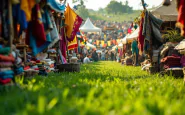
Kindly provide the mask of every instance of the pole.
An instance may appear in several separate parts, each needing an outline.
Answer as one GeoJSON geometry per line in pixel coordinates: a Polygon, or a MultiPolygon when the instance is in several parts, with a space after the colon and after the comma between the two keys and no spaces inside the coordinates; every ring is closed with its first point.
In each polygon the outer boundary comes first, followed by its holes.
{"type": "Polygon", "coordinates": [[[8,0],[8,5],[9,15],[8,13],[9,21],[9,27],[10,35],[9,40],[10,52],[12,52],[12,47],[14,35],[14,31],[12,30],[14,30],[13,26],[13,22],[12,11],[12,1],[10,0],[8,0]]]}

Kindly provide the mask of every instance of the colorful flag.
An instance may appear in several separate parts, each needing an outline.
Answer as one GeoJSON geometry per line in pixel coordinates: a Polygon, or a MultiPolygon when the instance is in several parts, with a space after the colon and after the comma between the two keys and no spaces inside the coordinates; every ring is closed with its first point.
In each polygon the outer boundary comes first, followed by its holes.
{"type": "Polygon", "coordinates": [[[76,14],[70,7],[68,3],[65,13],[65,24],[67,25],[66,30],[67,28],[66,34],[68,42],[69,41],[73,41],[76,35],[76,34],[79,30],[79,28],[82,23],[83,19],[76,14]]]}
{"type": "Polygon", "coordinates": [[[68,42],[68,50],[72,50],[73,49],[78,48],[78,46],[77,37],[75,36],[76,37],[72,40],[74,41],[68,42]]]}
{"type": "Polygon", "coordinates": [[[108,46],[111,46],[111,41],[108,41],[108,46]]]}
{"type": "Polygon", "coordinates": [[[98,46],[100,42],[99,40],[96,40],[96,45],[98,46]]]}

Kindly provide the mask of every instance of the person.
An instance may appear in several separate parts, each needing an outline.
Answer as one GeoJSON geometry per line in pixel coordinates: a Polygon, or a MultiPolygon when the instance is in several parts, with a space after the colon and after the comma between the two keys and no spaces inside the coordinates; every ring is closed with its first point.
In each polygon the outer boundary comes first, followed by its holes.
{"type": "Polygon", "coordinates": [[[92,56],[88,55],[84,58],[83,63],[86,64],[91,62],[90,59],[90,57],[92,56]]]}
{"type": "Polygon", "coordinates": [[[96,50],[94,50],[93,54],[92,52],[92,57],[95,62],[99,61],[98,60],[98,53],[97,55],[96,50]]]}
{"type": "Polygon", "coordinates": [[[135,38],[134,41],[132,43],[132,52],[133,56],[134,66],[138,66],[139,64],[138,63],[138,59],[139,51],[137,41],[135,38]]]}
{"type": "Polygon", "coordinates": [[[114,54],[111,50],[111,60],[114,61],[114,54]]]}
{"type": "Polygon", "coordinates": [[[103,51],[102,50],[101,59],[102,60],[104,61],[105,59],[105,52],[103,51]]]}
{"type": "Polygon", "coordinates": [[[108,51],[105,53],[105,60],[108,61],[109,56],[108,51]]]}

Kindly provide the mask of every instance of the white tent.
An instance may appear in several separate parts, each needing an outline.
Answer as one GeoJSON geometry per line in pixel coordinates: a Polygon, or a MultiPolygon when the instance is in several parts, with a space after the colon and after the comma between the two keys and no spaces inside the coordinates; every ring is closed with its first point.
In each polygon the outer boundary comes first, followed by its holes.
{"type": "Polygon", "coordinates": [[[178,12],[177,12],[175,0],[171,0],[171,5],[169,6],[163,6],[162,4],[158,6],[158,7],[151,11],[151,13],[157,17],[158,18],[163,20],[164,21],[176,21],[177,20],[178,12]]]}
{"type": "Polygon", "coordinates": [[[81,28],[80,26],[80,30],[83,32],[100,32],[100,36],[102,31],[101,28],[99,28],[93,25],[89,18],[88,17],[85,23],[81,28]]]}
{"type": "Polygon", "coordinates": [[[127,37],[126,36],[126,41],[127,43],[131,43],[135,38],[138,38],[139,34],[139,26],[138,28],[127,37]]]}
{"type": "Polygon", "coordinates": [[[95,48],[97,47],[87,42],[86,46],[91,48],[95,48]]]}
{"type": "Polygon", "coordinates": [[[126,44],[126,42],[127,44],[126,39],[128,35],[126,36],[122,39],[121,38],[121,43],[126,44]]]}

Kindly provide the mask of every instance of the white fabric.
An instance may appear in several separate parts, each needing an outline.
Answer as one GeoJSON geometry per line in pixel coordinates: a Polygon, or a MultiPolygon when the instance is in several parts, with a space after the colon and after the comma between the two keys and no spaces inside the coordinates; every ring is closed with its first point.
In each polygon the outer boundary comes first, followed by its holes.
{"type": "Polygon", "coordinates": [[[182,40],[175,48],[176,50],[180,50],[185,49],[185,40],[182,40]]]}
{"type": "Polygon", "coordinates": [[[87,42],[86,46],[90,47],[91,48],[95,48],[97,47],[87,42]]]}
{"type": "Polygon", "coordinates": [[[83,61],[84,64],[90,63],[91,62],[89,58],[87,57],[85,57],[83,61]]]}
{"type": "Polygon", "coordinates": [[[99,28],[93,25],[89,18],[88,17],[85,23],[81,28],[80,26],[80,30],[83,32],[100,32],[100,36],[102,31],[101,28],[99,28]]]}
{"type": "Polygon", "coordinates": [[[130,34],[126,39],[127,42],[132,42],[133,40],[139,36],[139,26],[135,31],[130,34]]]}

